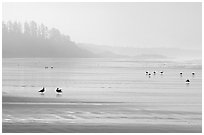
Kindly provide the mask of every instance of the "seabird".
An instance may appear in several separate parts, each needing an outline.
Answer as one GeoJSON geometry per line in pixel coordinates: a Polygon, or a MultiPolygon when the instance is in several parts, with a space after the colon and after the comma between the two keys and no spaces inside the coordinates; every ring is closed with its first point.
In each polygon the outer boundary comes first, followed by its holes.
{"type": "Polygon", "coordinates": [[[192,72],[192,75],[195,75],[195,72],[192,72]]]}
{"type": "Polygon", "coordinates": [[[188,78],[186,81],[186,84],[189,84],[190,82],[190,80],[188,78]]]}
{"type": "Polygon", "coordinates": [[[62,89],[57,88],[56,91],[59,95],[60,94],[62,93],[62,89]]]}
{"type": "Polygon", "coordinates": [[[146,71],[146,75],[150,72],[146,71]]]}
{"type": "Polygon", "coordinates": [[[45,88],[43,87],[44,88],[37,92],[45,93],[43,92],[45,92],[45,88]]]}
{"type": "Polygon", "coordinates": [[[156,71],[154,71],[153,74],[156,74],[156,71]]]}
{"type": "Polygon", "coordinates": [[[160,71],[160,74],[163,74],[163,71],[160,71]]]}
{"type": "Polygon", "coordinates": [[[180,72],[180,76],[181,75],[184,73],[180,72]]]}

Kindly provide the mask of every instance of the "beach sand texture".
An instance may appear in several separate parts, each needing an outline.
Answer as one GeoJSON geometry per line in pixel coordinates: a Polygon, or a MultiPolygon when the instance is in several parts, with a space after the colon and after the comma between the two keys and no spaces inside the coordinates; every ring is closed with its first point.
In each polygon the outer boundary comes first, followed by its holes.
{"type": "Polygon", "coordinates": [[[122,133],[126,132],[145,133],[154,133],[161,132],[166,133],[170,132],[174,133],[179,132],[187,133],[194,132],[202,132],[202,69],[201,64],[193,63],[184,63],[165,61],[142,61],[130,59],[75,58],[65,59],[33,59],[29,58],[23,59],[3,59],[2,86],[3,87],[2,108],[3,133],[27,132],[28,133],[36,132],[38,133],[42,132],[47,133],[53,132],[68,133],[86,133],[91,132],[104,133],[122,133]],[[157,74],[150,77],[144,73],[147,71],[157,71],[157,74]],[[55,89],[58,87],[62,88],[63,94],[56,94],[55,89]],[[44,86],[47,91],[43,94],[37,93],[44,86]],[[192,82],[186,86],[185,82],[187,78],[192,82]],[[163,75],[158,74],[159,71],[164,71],[163,75]],[[180,71],[184,72],[182,76],[178,75],[180,71]],[[190,72],[195,72],[194,77],[190,72]],[[49,67],[53,66],[53,70],[49,67]],[[45,69],[47,65],[49,68],[45,69]]]}

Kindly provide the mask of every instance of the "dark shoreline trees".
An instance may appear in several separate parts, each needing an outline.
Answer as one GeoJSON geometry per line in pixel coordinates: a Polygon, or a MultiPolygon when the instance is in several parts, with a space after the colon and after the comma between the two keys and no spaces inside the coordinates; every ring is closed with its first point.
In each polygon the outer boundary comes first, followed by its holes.
{"type": "Polygon", "coordinates": [[[70,40],[70,37],[66,35],[66,36],[62,34],[61,33],[58,29],[54,28],[48,29],[48,27],[43,24],[38,25],[37,23],[33,21],[29,22],[24,22],[26,23],[22,24],[20,22],[14,21],[16,22],[9,21],[7,22],[2,22],[2,33],[5,34],[20,34],[25,36],[28,37],[36,38],[58,40],[70,40]]]}
{"type": "Polygon", "coordinates": [[[2,51],[3,57],[94,57],[96,56],[92,53],[84,49],[79,48],[73,41],[71,41],[69,36],[67,35],[61,34],[61,33],[58,29],[54,28],[48,29],[48,27],[43,24],[40,24],[40,25],[33,21],[22,24],[19,22],[15,22],[10,21],[6,22],[2,22],[2,51]]]}

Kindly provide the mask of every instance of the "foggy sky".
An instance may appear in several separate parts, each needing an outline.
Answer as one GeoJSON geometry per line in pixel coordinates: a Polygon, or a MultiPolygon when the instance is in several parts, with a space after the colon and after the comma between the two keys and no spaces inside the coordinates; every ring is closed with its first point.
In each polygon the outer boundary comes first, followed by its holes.
{"type": "Polygon", "coordinates": [[[168,3],[149,3],[144,3],[2,3],[3,16],[3,20],[16,20],[21,22],[33,20],[39,23],[43,23],[50,28],[55,27],[65,34],[70,35],[71,39],[76,42],[97,44],[102,45],[118,46],[141,47],[148,47],[152,48],[159,47],[171,47],[188,48],[201,49],[202,45],[201,41],[202,37],[202,3],[168,3]]]}

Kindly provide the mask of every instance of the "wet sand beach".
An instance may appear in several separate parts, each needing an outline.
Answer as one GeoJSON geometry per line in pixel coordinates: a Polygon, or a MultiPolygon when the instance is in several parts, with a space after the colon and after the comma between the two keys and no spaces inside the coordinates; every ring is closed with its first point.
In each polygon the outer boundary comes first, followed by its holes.
{"type": "MultiPolygon", "coordinates": [[[[59,101],[53,101],[53,99],[49,99],[45,100],[37,98],[31,98],[27,102],[28,98],[18,97],[8,97],[4,96],[3,99],[3,133],[18,133],[22,132],[31,133],[35,132],[39,133],[44,132],[57,132],[61,133],[65,132],[74,133],[74,132],[81,133],[89,133],[93,132],[104,133],[135,133],[155,133],[159,132],[166,133],[173,133],[180,132],[182,133],[201,132],[202,127],[199,121],[201,114],[200,113],[184,111],[168,111],[153,109],[143,109],[148,108],[146,103],[139,103],[135,104],[131,103],[103,102],[94,102],[72,101],[67,101],[63,100],[59,101]],[[190,123],[190,117],[187,116],[190,115],[194,117],[190,123]]],[[[158,104],[154,106],[157,108],[158,104]]]]}
{"type": "Polygon", "coordinates": [[[77,59],[77,61],[72,59],[64,60],[51,60],[45,64],[56,65],[53,63],[59,63],[57,68],[45,70],[42,65],[48,60],[43,61],[36,59],[32,60],[24,59],[14,60],[11,59],[3,61],[3,86],[2,109],[3,133],[50,133],[54,132],[65,133],[193,133],[202,132],[202,108],[201,85],[202,87],[201,68],[197,65],[178,65],[174,63],[168,63],[165,68],[162,64],[153,62],[152,64],[146,65],[141,62],[126,62],[126,66],[117,60],[108,61],[103,59],[99,60],[83,60],[77,59]],[[157,75],[149,77],[145,75],[145,71],[151,69],[152,71],[156,70],[164,70],[164,75],[157,75]],[[63,95],[56,94],[55,90],[57,86],[62,87],[63,95]],[[47,87],[44,94],[37,93],[43,86],[47,87]],[[189,77],[191,81],[190,85],[185,84],[185,77],[189,77]],[[181,70],[185,73],[182,77],[178,76],[181,70]],[[191,76],[191,71],[196,72],[196,76],[191,76]],[[160,65],[157,67],[154,65],[160,65]]]}
{"type": "Polygon", "coordinates": [[[50,125],[44,124],[17,124],[11,125],[13,124],[9,125],[3,125],[3,132],[6,133],[33,133],[82,133],[201,133],[201,127],[194,127],[189,129],[189,126],[181,125],[166,125],[160,124],[162,125],[144,124],[107,124],[103,125],[97,124],[81,124],[83,125],[75,124],[48,124],[50,125]]]}

